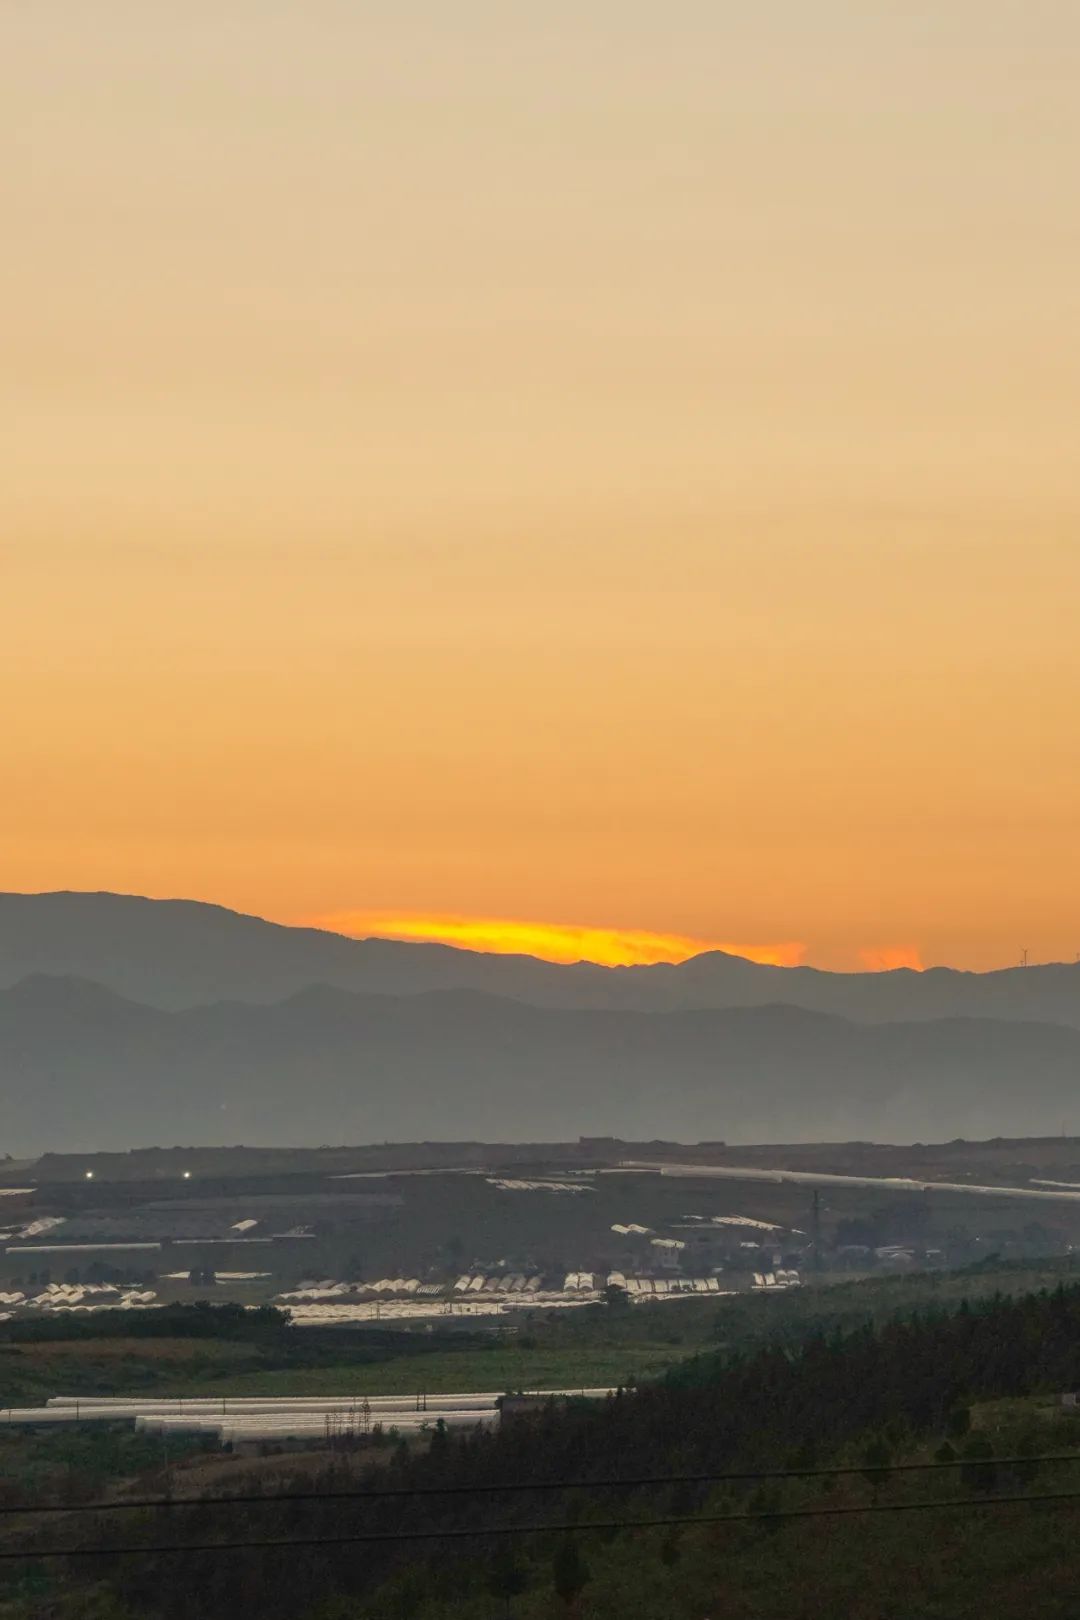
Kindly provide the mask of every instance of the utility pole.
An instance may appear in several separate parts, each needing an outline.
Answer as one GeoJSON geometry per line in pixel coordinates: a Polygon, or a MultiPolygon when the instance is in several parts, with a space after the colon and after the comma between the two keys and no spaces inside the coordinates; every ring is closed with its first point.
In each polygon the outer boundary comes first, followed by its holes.
{"type": "Polygon", "coordinates": [[[820,1189],[814,1188],[812,1199],[812,1220],[813,1264],[815,1272],[820,1272],[822,1268],[821,1241],[821,1198],[820,1189]]]}

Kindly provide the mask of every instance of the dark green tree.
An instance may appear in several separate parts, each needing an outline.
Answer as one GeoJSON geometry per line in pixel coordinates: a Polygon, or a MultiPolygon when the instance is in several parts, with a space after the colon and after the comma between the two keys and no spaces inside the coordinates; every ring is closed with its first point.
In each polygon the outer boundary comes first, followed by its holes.
{"type": "MultiPolygon", "coordinates": [[[[1026,1429],[1012,1449],[1016,1456],[1035,1459],[1041,1449],[1041,1438],[1035,1429],[1026,1429]]],[[[1041,1467],[1037,1461],[1015,1463],[1013,1473],[1019,1486],[1030,1487],[1038,1476],[1041,1467]]]]}
{"type": "Polygon", "coordinates": [[[554,1554],[552,1572],[555,1592],[567,1606],[571,1605],[591,1579],[591,1573],[580,1551],[577,1541],[573,1535],[564,1535],[560,1540],[554,1554]]]}
{"type": "Polygon", "coordinates": [[[678,1538],[674,1531],[670,1531],[664,1538],[661,1544],[659,1557],[661,1561],[666,1567],[670,1568],[677,1564],[681,1555],[681,1549],[678,1538]]]}
{"type": "Polygon", "coordinates": [[[960,1470],[963,1485],[969,1489],[990,1492],[996,1488],[998,1471],[992,1462],[994,1452],[992,1442],[985,1436],[976,1435],[967,1441],[963,1449],[964,1466],[960,1470]]]}
{"type": "Polygon", "coordinates": [[[493,1557],[489,1573],[488,1585],[492,1595],[503,1600],[506,1616],[510,1616],[512,1600],[525,1591],[528,1584],[528,1572],[508,1538],[501,1543],[493,1557]]]}
{"type": "Polygon", "coordinates": [[[884,1471],[892,1460],[892,1452],[884,1436],[878,1435],[864,1448],[861,1460],[864,1467],[864,1476],[871,1485],[876,1499],[883,1484],[887,1481],[888,1475],[884,1471]]]}
{"type": "Polygon", "coordinates": [[[963,1406],[955,1406],[948,1414],[946,1422],[946,1432],[949,1438],[953,1440],[960,1439],[967,1435],[970,1429],[971,1420],[969,1407],[963,1406]]]}

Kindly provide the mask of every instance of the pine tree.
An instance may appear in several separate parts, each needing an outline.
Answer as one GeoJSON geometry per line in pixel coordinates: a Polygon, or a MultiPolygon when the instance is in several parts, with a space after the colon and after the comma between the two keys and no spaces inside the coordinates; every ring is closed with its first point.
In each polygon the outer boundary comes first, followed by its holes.
{"type": "Polygon", "coordinates": [[[875,1501],[881,1486],[888,1476],[881,1471],[887,1469],[892,1459],[892,1454],[889,1446],[884,1437],[878,1435],[864,1448],[861,1460],[864,1466],[864,1476],[873,1488],[875,1501]]]}
{"type": "Polygon", "coordinates": [[[553,1560],[553,1582],[556,1593],[568,1607],[591,1579],[591,1574],[582,1556],[576,1539],[571,1535],[564,1535],[558,1544],[553,1560]]]}
{"type": "Polygon", "coordinates": [[[967,1488],[988,1492],[993,1491],[997,1482],[997,1469],[990,1460],[994,1456],[993,1445],[986,1436],[975,1436],[966,1443],[963,1449],[965,1464],[960,1470],[963,1483],[967,1488]]]}
{"type": "Polygon", "coordinates": [[[493,1596],[504,1599],[505,1613],[509,1618],[513,1598],[521,1594],[528,1586],[528,1572],[507,1538],[498,1548],[493,1558],[488,1581],[489,1589],[493,1596]]]}

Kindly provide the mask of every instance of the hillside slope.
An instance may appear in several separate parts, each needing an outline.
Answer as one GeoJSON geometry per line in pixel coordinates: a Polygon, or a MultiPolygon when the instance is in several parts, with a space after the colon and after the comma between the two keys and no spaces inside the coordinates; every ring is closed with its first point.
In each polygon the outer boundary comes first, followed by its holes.
{"type": "MultiPolygon", "coordinates": [[[[62,1620],[135,1613],[153,1620],[188,1620],[193,1589],[205,1620],[258,1613],[262,1620],[488,1620],[495,1614],[542,1620],[558,1614],[600,1620],[912,1620],[913,1616],[950,1620],[1072,1620],[1076,1612],[1076,1418],[1058,1405],[1057,1391],[1076,1387],[1080,1292],[1073,1284],[1056,1291],[982,1300],[825,1333],[810,1331],[733,1354],[729,1348],[684,1361],[668,1376],[602,1402],[543,1406],[480,1434],[434,1434],[429,1444],[337,1455],[275,1488],[307,1494],[301,1518],[295,1500],[277,1500],[266,1475],[259,1500],[232,1502],[229,1555],[203,1550],[223,1541],[220,1503],[188,1504],[184,1514],[187,1546],[184,1581],[168,1580],[152,1549],[164,1542],[160,1512],[125,1516],[125,1544],[148,1555],[53,1565],[67,1599],[47,1611],[62,1620]],[[368,1493],[360,1523],[352,1492],[368,1493]]],[[[19,1528],[24,1549],[107,1549],[118,1541],[113,1522],[40,1514],[19,1528]]],[[[40,1620],[42,1591],[16,1590],[12,1620],[40,1620]]],[[[715,1325],[726,1336],[727,1302],[718,1302],[715,1325]]]]}

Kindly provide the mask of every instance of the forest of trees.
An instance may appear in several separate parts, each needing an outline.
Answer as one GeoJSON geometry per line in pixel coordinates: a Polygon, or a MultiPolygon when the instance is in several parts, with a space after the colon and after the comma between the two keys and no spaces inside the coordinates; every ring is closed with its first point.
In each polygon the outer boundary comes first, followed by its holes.
{"type": "Polygon", "coordinates": [[[367,1472],[330,1465],[316,1490],[446,1491],[433,1495],[195,1507],[68,1524],[34,1524],[32,1545],[139,1545],[446,1534],[448,1539],[237,1549],[226,1554],[152,1555],[38,1566],[12,1579],[10,1615],[131,1616],[189,1620],[194,1590],[204,1620],[259,1614],[265,1620],[400,1620],[509,1614],[527,1619],[558,1613],[705,1620],[705,1616],[975,1614],[988,1611],[987,1579],[995,1580],[992,1608],[1003,1616],[1057,1615],[1055,1586],[1037,1611],[1009,1594],[1071,1561],[1078,1502],[949,1512],[951,1498],[1080,1488],[1080,1467],[994,1460],[1074,1447],[1070,1418],[1048,1406],[1040,1414],[1018,1399],[1080,1385],[1080,1286],[942,1311],[739,1354],[718,1351],[684,1362],[661,1382],[594,1406],[547,1407],[488,1432],[458,1438],[436,1433],[425,1455],[385,1449],[367,1472]],[[770,1512],[795,1506],[888,1504],[932,1497],[942,1511],[705,1527],[589,1528],[614,1521],[770,1512]],[[627,1489],[512,1490],[523,1485],[814,1468],[855,1464],[854,1476],[668,1484],[627,1489]],[[925,1474],[889,1474],[890,1463],[910,1459],[963,1464],[925,1474]],[[918,1608],[897,1607],[913,1582],[937,1580],[918,1608]],[[529,1534],[470,1539],[460,1532],[529,1526],[529,1534]],[[971,1430],[971,1411],[990,1401],[1001,1415],[971,1430]]]}

